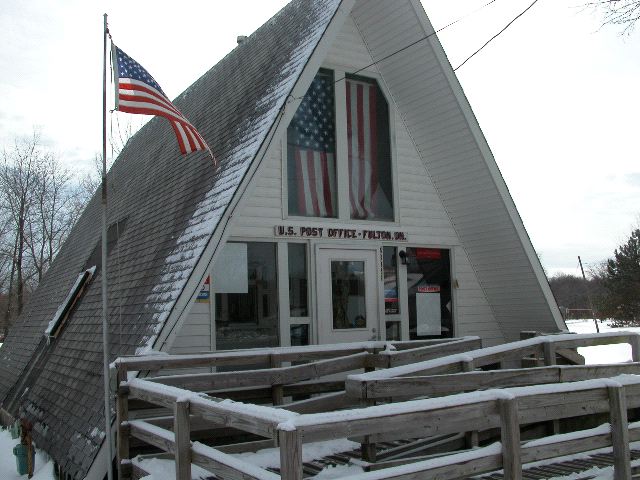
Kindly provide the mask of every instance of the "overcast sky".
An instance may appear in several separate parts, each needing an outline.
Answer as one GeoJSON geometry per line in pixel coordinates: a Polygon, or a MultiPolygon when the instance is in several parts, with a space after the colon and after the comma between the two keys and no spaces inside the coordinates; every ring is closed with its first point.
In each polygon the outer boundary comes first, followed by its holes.
{"type": "MultiPolygon", "coordinates": [[[[583,0],[540,0],[531,10],[457,72],[462,85],[490,145],[542,263],[550,274],[562,271],[577,273],[577,256],[592,265],[608,257],[626,239],[640,212],[640,168],[637,143],[640,106],[640,32],[622,38],[614,27],[600,28],[600,17],[582,8],[583,0]]],[[[90,170],[95,154],[101,150],[101,91],[102,14],[107,12],[114,41],[150,71],[170,98],[174,98],[234,47],[237,35],[250,34],[283,6],[286,0],[181,1],[179,7],[170,1],[3,0],[0,21],[0,144],[10,146],[14,138],[40,128],[46,142],[75,170],[90,170]]],[[[421,0],[436,29],[470,13],[466,18],[439,35],[454,68],[526,7],[532,0],[499,0],[477,12],[489,0],[421,0]]],[[[128,120],[137,127],[146,117],[118,114],[121,129],[128,120]]]]}

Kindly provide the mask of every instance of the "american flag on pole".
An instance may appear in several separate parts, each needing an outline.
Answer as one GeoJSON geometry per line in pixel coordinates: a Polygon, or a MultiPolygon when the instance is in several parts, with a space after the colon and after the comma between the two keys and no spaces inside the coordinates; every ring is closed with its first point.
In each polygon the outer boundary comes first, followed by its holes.
{"type": "Polygon", "coordinates": [[[113,43],[112,49],[116,95],[116,109],[122,112],[137,114],[155,115],[163,117],[169,120],[176,135],[180,149],[183,154],[204,150],[211,152],[205,141],[195,128],[170,101],[154,78],[139,64],[113,43]]]}
{"type": "Polygon", "coordinates": [[[378,136],[377,131],[377,85],[347,78],[346,86],[347,133],[348,141],[348,164],[349,170],[351,217],[355,219],[372,219],[375,215],[375,199],[378,186],[377,155],[378,136]]]}
{"type": "Polygon", "coordinates": [[[288,129],[288,141],[294,156],[298,211],[290,213],[306,216],[337,217],[335,158],[335,130],[333,88],[333,80],[331,75],[319,73],[315,78],[297,110],[288,129]]]}

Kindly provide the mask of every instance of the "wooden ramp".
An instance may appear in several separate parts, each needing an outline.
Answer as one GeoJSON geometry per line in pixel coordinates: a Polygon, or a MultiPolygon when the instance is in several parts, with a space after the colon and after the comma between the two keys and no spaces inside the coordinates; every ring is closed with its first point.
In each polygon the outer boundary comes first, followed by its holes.
{"type": "Polygon", "coordinates": [[[194,355],[121,358],[116,361],[118,392],[117,398],[118,462],[120,479],[133,477],[131,457],[144,448],[174,460],[177,480],[191,480],[191,462],[221,479],[296,480],[312,477],[331,465],[357,464],[367,471],[358,479],[427,480],[553,478],[571,475],[587,479],[593,467],[614,467],[616,479],[634,479],[631,460],[640,460],[640,450],[630,452],[631,443],[640,441],[640,422],[635,421],[640,407],[640,334],[618,332],[587,335],[567,334],[533,338],[482,349],[475,338],[412,342],[346,344],[220,352],[194,355]],[[614,365],[557,365],[567,349],[627,342],[631,347],[633,363],[614,365]],[[361,444],[359,449],[303,463],[303,445],[342,439],[361,444]],[[275,447],[280,460],[280,471],[248,464],[234,455],[275,447]],[[208,372],[175,374],[178,369],[208,368],[208,372]],[[140,372],[139,378],[130,378],[129,372],[140,372]],[[549,464],[529,468],[535,461],[549,464]]]}
{"type": "MultiPolygon", "coordinates": [[[[595,467],[598,468],[605,468],[612,467],[614,463],[613,453],[609,452],[596,454],[583,458],[575,459],[546,465],[523,469],[522,476],[522,480],[547,479],[552,479],[588,471],[595,467]]],[[[489,474],[473,477],[473,480],[507,480],[502,472],[489,474]]],[[[640,450],[630,450],[631,461],[640,459],[640,450]]],[[[632,479],[640,478],[640,467],[636,467],[632,469],[632,479]]],[[[579,480],[586,480],[598,478],[598,476],[585,473],[585,477],[579,477],[579,480]]]]}

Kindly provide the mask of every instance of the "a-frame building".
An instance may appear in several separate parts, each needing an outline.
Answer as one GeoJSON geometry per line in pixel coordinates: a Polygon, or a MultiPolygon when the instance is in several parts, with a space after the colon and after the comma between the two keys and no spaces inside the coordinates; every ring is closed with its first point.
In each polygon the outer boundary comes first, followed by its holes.
{"type": "MultiPolygon", "coordinates": [[[[521,330],[559,331],[565,328],[538,259],[486,141],[419,0],[294,0],[244,41],[174,101],[199,130],[217,156],[216,168],[204,153],[181,158],[168,122],[154,118],[132,138],[109,172],[109,278],[111,358],[154,350],[173,353],[313,343],[480,335],[486,346],[517,339],[521,330]]],[[[35,424],[34,437],[73,478],[102,478],[103,413],[100,275],[90,269],[100,269],[100,198],[94,197],[0,350],[0,404],[4,418],[26,416],[35,424]]]]}

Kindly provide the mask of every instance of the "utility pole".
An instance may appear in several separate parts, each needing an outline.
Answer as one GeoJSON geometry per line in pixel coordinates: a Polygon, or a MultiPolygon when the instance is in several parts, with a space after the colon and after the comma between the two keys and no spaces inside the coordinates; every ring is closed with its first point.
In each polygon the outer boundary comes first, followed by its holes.
{"type": "Polygon", "coordinates": [[[593,303],[591,297],[587,280],[584,271],[580,256],[578,256],[579,265],[581,270],[583,279],[585,284],[585,288],[589,305],[593,315],[597,333],[600,333],[599,327],[594,308],[593,307],[593,303]]]}

